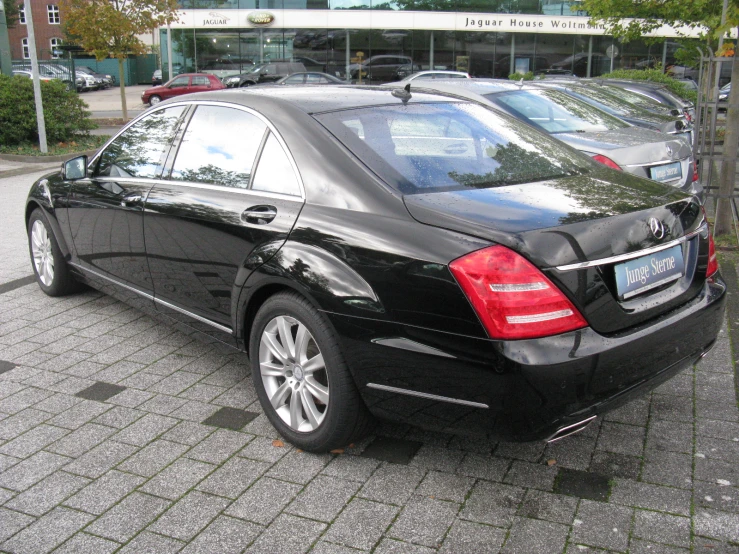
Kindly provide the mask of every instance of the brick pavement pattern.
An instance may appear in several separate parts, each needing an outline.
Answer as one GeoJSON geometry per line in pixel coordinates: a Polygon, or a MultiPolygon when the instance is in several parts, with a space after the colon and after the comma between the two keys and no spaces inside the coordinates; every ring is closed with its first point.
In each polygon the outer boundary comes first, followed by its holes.
{"type": "MultiPolygon", "coordinates": [[[[555,443],[496,443],[383,424],[373,436],[339,454],[312,455],[274,441],[279,438],[262,413],[250,380],[247,358],[195,340],[95,290],[64,298],[47,298],[34,283],[0,294],[0,551],[16,553],[177,553],[434,553],[543,553],[577,552],[681,553],[688,552],[739,553],[739,425],[730,342],[724,329],[714,350],[701,362],[643,398],[601,418],[582,433],[555,443]]],[[[22,219],[25,194],[36,174],[0,180],[1,252],[0,285],[29,275],[31,271],[22,219]]]]}

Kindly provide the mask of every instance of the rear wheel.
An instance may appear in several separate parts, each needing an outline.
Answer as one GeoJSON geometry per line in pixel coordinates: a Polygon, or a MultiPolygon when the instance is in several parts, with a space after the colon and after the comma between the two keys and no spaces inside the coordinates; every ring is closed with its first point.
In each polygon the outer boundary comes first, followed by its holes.
{"type": "Polygon", "coordinates": [[[29,218],[28,229],[29,248],[36,280],[43,292],[50,296],[60,296],[73,293],[82,289],[83,285],[77,281],[71,273],[48,222],[40,209],[36,209],[29,218]]]}
{"type": "Polygon", "coordinates": [[[371,429],[373,421],[357,390],[339,347],[337,338],[325,316],[313,308],[309,302],[296,293],[280,293],[267,300],[257,313],[252,328],[250,342],[250,354],[253,381],[261,404],[269,420],[282,436],[303,450],[314,452],[324,452],[339,448],[359,439],[371,429]]]}
{"type": "Polygon", "coordinates": [[[244,81],[238,86],[241,88],[243,88],[251,86],[253,83],[250,81],[244,81]]]}
{"type": "Polygon", "coordinates": [[[152,95],[149,100],[149,101],[150,106],[153,106],[161,102],[161,97],[160,97],[157,95],[152,95]]]}

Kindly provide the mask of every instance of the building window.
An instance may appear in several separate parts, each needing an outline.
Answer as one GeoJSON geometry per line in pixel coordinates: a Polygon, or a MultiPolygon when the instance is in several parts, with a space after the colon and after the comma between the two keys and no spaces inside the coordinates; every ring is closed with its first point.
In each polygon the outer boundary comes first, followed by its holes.
{"type": "Polygon", "coordinates": [[[19,11],[19,23],[26,25],[26,21],[25,4],[24,4],[20,6],[19,11]]]}
{"type": "Polygon", "coordinates": [[[60,59],[60,48],[62,43],[62,39],[58,38],[50,38],[51,54],[51,59],[60,59]]]}
{"type": "Polygon", "coordinates": [[[49,24],[60,24],[59,6],[54,5],[47,5],[47,10],[48,20],[49,24]]]}
{"type": "Polygon", "coordinates": [[[28,37],[21,40],[22,46],[22,51],[23,59],[30,59],[30,53],[28,37]]]}

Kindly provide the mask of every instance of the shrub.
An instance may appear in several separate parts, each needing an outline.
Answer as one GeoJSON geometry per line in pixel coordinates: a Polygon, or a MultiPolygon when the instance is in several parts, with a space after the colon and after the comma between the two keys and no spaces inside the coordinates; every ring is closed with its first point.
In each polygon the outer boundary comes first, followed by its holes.
{"type": "Polygon", "coordinates": [[[658,68],[654,69],[644,69],[616,70],[601,76],[604,80],[605,78],[649,81],[663,84],[670,90],[681,97],[693,102],[697,102],[697,94],[695,90],[690,90],[681,82],[665,74],[658,68]]]}
{"type": "MultiPolygon", "coordinates": [[[[38,142],[38,134],[32,80],[24,77],[0,75],[0,144],[9,145],[38,142]]],[[[89,130],[96,128],[84,103],[75,92],[69,91],[64,83],[59,80],[41,81],[41,90],[46,129],[47,141],[53,143],[70,140],[79,135],[87,135],[89,130]]]]}
{"type": "Polygon", "coordinates": [[[524,74],[518,73],[509,74],[508,78],[509,80],[520,81],[522,78],[525,82],[526,81],[534,80],[534,73],[530,71],[524,74]]]}

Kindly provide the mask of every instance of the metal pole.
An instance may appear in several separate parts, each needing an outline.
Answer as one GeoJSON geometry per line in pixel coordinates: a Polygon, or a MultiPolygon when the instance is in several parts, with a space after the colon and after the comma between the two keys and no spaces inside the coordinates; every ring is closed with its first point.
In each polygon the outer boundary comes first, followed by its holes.
{"type": "Polygon", "coordinates": [[[612,45],[610,60],[610,72],[612,73],[614,69],[614,61],[615,57],[616,47],[614,44],[613,38],[612,37],[612,42],[611,47],[612,45]]]}
{"type": "MultiPolygon", "coordinates": [[[[728,7],[728,0],[723,0],[723,4],[721,22],[721,27],[725,26],[727,17],[728,7]]],[[[719,37],[718,46],[719,51],[722,48],[724,40],[724,35],[722,33],[719,37]]]]}
{"type": "Polygon", "coordinates": [[[12,75],[12,66],[8,34],[7,23],[4,8],[3,0],[0,0],[0,73],[8,75],[12,75]]]}
{"type": "Polygon", "coordinates": [[[349,82],[351,81],[351,70],[350,68],[351,60],[350,33],[349,30],[346,30],[345,61],[345,80],[349,82]]]}
{"type": "Polygon", "coordinates": [[[667,51],[667,41],[666,38],[663,44],[662,63],[662,69],[663,73],[666,73],[666,69],[667,51]]]}
{"type": "Polygon", "coordinates": [[[173,77],[173,67],[172,52],[172,48],[171,29],[169,23],[167,26],[167,46],[168,68],[168,79],[166,80],[171,80],[173,77]]]}
{"type": "MultiPolygon", "coordinates": [[[[589,38],[587,67],[586,76],[589,79],[592,75],[592,61],[593,39],[592,34],[589,38]]],[[[573,60],[572,68],[574,74],[574,55],[573,60]]],[[[574,45],[574,40],[573,43],[574,45]]]]}
{"type": "Polygon", "coordinates": [[[42,101],[36,45],[32,11],[32,7],[29,3],[26,13],[26,20],[29,46],[29,50],[31,61],[33,86],[39,138],[40,151],[44,154],[48,152],[43,108],[42,101]]]}
{"type": "Polygon", "coordinates": [[[515,33],[511,34],[510,58],[510,66],[509,75],[515,73],[515,37],[516,37],[515,33]]]}
{"type": "Polygon", "coordinates": [[[429,70],[435,70],[434,55],[435,39],[433,30],[430,33],[430,40],[429,63],[429,70]]]}

